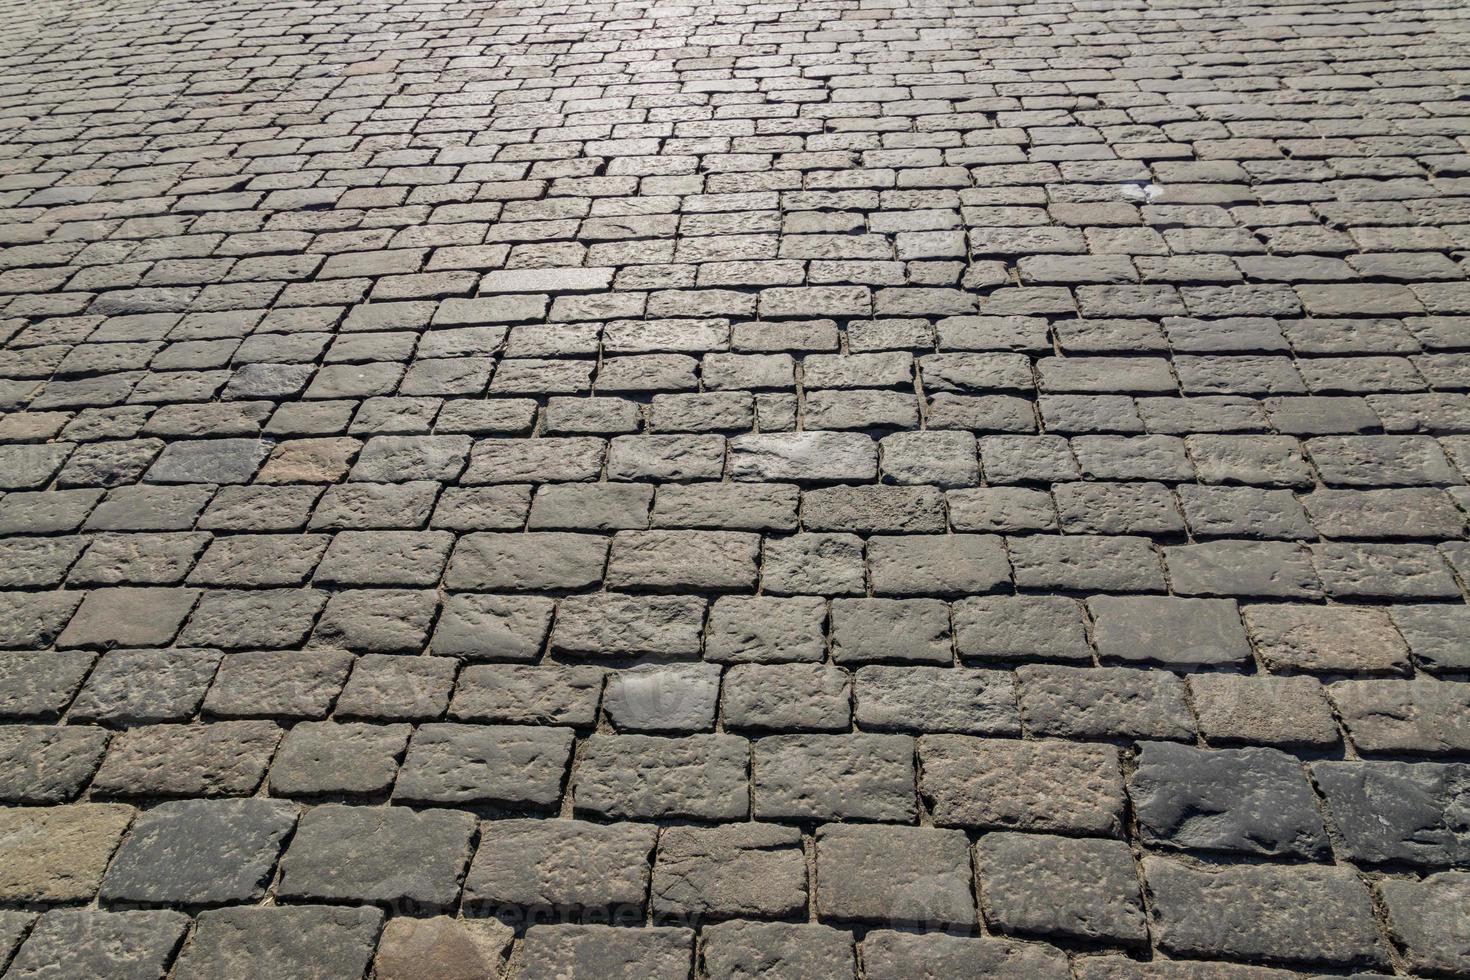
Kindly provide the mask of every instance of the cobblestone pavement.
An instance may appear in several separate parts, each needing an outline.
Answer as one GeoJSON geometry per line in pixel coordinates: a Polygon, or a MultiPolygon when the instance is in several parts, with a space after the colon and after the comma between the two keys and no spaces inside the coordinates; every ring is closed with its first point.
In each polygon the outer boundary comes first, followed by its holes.
{"type": "Polygon", "coordinates": [[[1312,974],[1470,976],[1470,100],[1470,9],[1460,0],[1284,4],[1190,0],[671,2],[375,0],[4,0],[0,85],[0,968],[5,980],[672,978],[1282,978],[1312,974]]]}

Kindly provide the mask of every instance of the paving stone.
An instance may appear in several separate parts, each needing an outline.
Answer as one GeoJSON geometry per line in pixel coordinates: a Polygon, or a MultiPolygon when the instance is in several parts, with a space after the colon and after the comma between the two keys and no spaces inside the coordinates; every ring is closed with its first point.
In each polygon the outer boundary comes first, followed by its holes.
{"type": "Polygon", "coordinates": [[[248,799],[240,800],[182,800],[163,803],[141,814],[109,867],[100,891],[103,901],[148,905],[169,904],[193,906],[256,902],[264,895],[285,840],[296,826],[297,807],[284,801],[248,799]]]}
{"type": "Polygon", "coordinates": [[[857,723],[866,731],[954,732],[970,734],[1021,734],[1012,675],[1005,672],[948,667],[902,667],[864,666],[854,675],[854,712],[857,723]]]}
{"type": "Polygon", "coordinates": [[[1273,749],[1259,748],[1205,750],[1164,742],[1143,742],[1129,782],[1129,794],[1138,817],[1141,837],[1153,846],[1318,858],[1327,852],[1327,839],[1315,800],[1300,763],[1293,757],[1273,749]]]}
{"type": "Polygon", "coordinates": [[[373,963],[374,976],[382,980],[409,980],[426,972],[445,980],[473,980],[498,973],[509,952],[515,934],[509,927],[492,920],[456,920],[446,916],[437,916],[426,919],[399,917],[388,921],[384,927],[373,963]]]}
{"type": "Polygon", "coordinates": [[[606,578],[609,587],[630,590],[657,591],[742,591],[752,589],[756,583],[760,544],[758,535],[744,532],[690,531],[621,531],[613,537],[606,578]]]}
{"type": "Polygon", "coordinates": [[[1266,960],[1342,966],[1386,964],[1368,890],[1352,871],[1335,867],[1250,865],[1203,870],[1163,857],[1146,857],[1142,865],[1151,892],[1159,946],[1181,956],[1266,960]]]}
{"type": "Polygon", "coordinates": [[[1238,666],[1250,662],[1251,649],[1234,603],[1228,600],[1095,596],[1087,601],[1094,625],[1094,638],[1099,658],[1105,662],[1154,663],[1170,666],[1238,666]]]}
{"type": "Polygon", "coordinates": [[[345,980],[363,975],[371,961],[384,915],[377,909],[308,905],[287,907],[217,909],[200,914],[193,935],[179,955],[173,975],[190,980],[221,980],[251,971],[286,976],[312,976],[330,980],[345,980]]]}
{"type": "Polygon", "coordinates": [[[1342,854],[1351,860],[1374,864],[1390,862],[1435,866],[1462,863],[1470,849],[1470,839],[1458,814],[1470,783],[1470,769],[1462,764],[1324,761],[1311,764],[1312,775],[1327,804],[1326,809],[1342,838],[1342,854]]]}
{"type": "Polygon", "coordinates": [[[411,729],[406,725],[376,725],[328,722],[301,722],[286,733],[270,770],[269,786],[273,795],[287,797],[327,795],[375,795],[387,793],[392,784],[411,729]]]}
{"type": "Polygon", "coordinates": [[[85,651],[62,651],[50,652],[13,651],[0,653],[0,717],[12,719],[56,720],[66,709],[96,660],[96,655],[85,651]]]}
{"type": "Polygon", "coordinates": [[[1470,685],[1448,681],[1342,681],[1329,685],[1327,690],[1349,735],[1360,752],[1434,754],[1462,752],[1470,748],[1470,685]]]}
{"type": "Polygon", "coordinates": [[[784,918],[805,912],[807,897],[807,867],[799,830],[774,824],[750,823],[711,828],[669,827],[660,834],[649,900],[653,916],[662,921],[694,922],[709,918],[784,918]]]}
{"type": "Polygon", "coordinates": [[[816,661],[822,659],[826,650],[824,627],[827,615],[826,604],[821,598],[809,596],[777,597],[739,597],[721,596],[711,606],[705,644],[707,658],[715,662],[734,663],[770,663],[792,661],[816,661]]]}
{"type": "Polygon", "coordinates": [[[901,600],[897,599],[836,599],[832,606],[832,652],[835,662],[857,664],[876,661],[893,661],[945,664],[952,662],[949,633],[949,608],[944,602],[934,599],[901,600]]]}
{"type": "Polygon", "coordinates": [[[522,948],[523,964],[514,974],[522,980],[551,980],[555,978],[606,978],[610,980],[687,980],[693,968],[694,933],[686,928],[659,927],[631,930],[600,925],[544,924],[528,929],[522,948]]]}
{"type": "Polygon", "coordinates": [[[1470,964],[1470,952],[1465,941],[1465,923],[1457,910],[1462,908],[1470,895],[1470,874],[1462,872],[1443,872],[1418,880],[1384,880],[1379,887],[1389,914],[1394,937],[1404,950],[1410,969],[1451,974],[1465,971],[1470,964]]]}
{"type": "Polygon", "coordinates": [[[455,590],[520,591],[586,588],[602,581],[605,557],[609,546],[608,539],[597,535],[553,532],[526,534],[474,533],[458,538],[444,576],[444,586],[455,590]]]}
{"type": "Polygon", "coordinates": [[[422,649],[438,606],[438,594],[432,591],[368,589],[339,591],[332,594],[321,612],[312,635],[314,644],[345,649],[357,653],[416,653],[422,649]]]}
{"type": "Polygon", "coordinates": [[[693,664],[654,665],[647,664],[609,673],[604,706],[610,721],[618,731],[671,732],[711,731],[714,727],[719,691],[721,670],[715,665],[693,664]]]}
{"type": "Polygon", "coordinates": [[[1123,828],[1124,786],[1117,750],[1109,746],[1047,739],[1030,740],[984,739],[953,735],[931,735],[919,739],[920,791],[930,805],[936,825],[989,829],[1009,829],[1118,836],[1123,828]]]}
{"type": "Polygon", "coordinates": [[[577,820],[508,819],[487,822],[482,827],[479,845],[464,884],[464,909],[515,921],[550,912],[561,914],[599,912],[613,922],[642,923],[657,829],[650,825],[627,823],[601,824],[577,820]]]}
{"type": "Polygon", "coordinates": [[[874,980],[896,980],[907,977],[921,977],[929,980],[958,975],[1003,975],[1013,973],[1029,976],[1061,979],[1069,976],[1066,956],[1051,947],[992,937],[969,938],[936,932],[922,933],[874,930],[862,942],[862,957],[866,975],[874,980]]]}
{"type": "Polygon", "coordinates": [[[816,831],[816,910],[820,920],[868,922],[883,925],[921,925],[933,930],[973,928],[976,914],[971,889],[972,876],[968,842],[960,831],[918,827],[827,825],[816,831]]]}
{"type": "Polygon", "coordinates": [[[722,686],[722,717],[727,730],[790,731],[838,731],[847,729],[851,710],[851,684],[847,673],[839,668],[818,664],[739,664],[726,671],[722,686]]]}
{"type": "Polygon", "coordinates": [[[1193,737],[1194,723],[1185,701],[1185,688],[1182,680],[1173,674],[1137,671],[1127,668],[1081,668],[1057,666],[1028,665],[1017,668],[1022,724],[1036,734],[1077,738],[1116,737],[1186,740],[1193,737]]]}
{"type": "Polygon", "coordinates": [[[206,725],[148,725],[126,730],[113,739],[92,786],[93,793],[114,796],[248,796],[258,787],[282,734],[280,728],[268,721],[224,721],[206,725]]]}
{"type": "Polygon", "coordinates": [[[860,433],[812,431],[798,434],[745,435],[730,439],[730,472],[734,479],[741,481],[838,482],[870,481],[877,476],[878,448],[871,438],[860,433]]]}
{"type": "Polygon", "coordinates": [[[89,902],[95,897],[106,867],[134,815],[133,807],[116,804],[80,803],[60,807],[40,808],[7,808],[0,811],[0,895],[7,902],[89,902]]]}
{"type": "Polygon", "coordinates": [[[735,921],[711,925],[702,930],[704,968],[711,980],[733,980],[744,977],[781,975],[798,980],[845,980],[856,975],[853,938],[845,932],[814,924],[770,923],[735,921]]]}
{"type": "Polygon", "coordinates": [[[555,603],[548,598],[466,594],[446,598],[432,637],[430,651],[433,655],[471,660],[526,661],[534,659],[544,648],[555,603]]]}
{"type": "Polygon", "coordinates": [[[577,812],[622,819],[653,819],[688,818],[726,821],[744,819],[750,809],[747,776],[749,749],[746,740],[728,735],[698,734],[676,739],[642,735],[593,735],[584,742],[572,783],[577,812]]]}
{"type": "Polygon", "coordinates": [[[168,644],[174,637],[198,598],[197,590],[180,589],[112,588],[88,592],[70,623],[57,639],[59,646],[112,646],[155,647],[168,644]]]}
{"type": "Polygon", "coordinates": [[[560,603],[551,642],[552,649],[572,656],[589,657],[631,655],[690,656],[699,653],[705,610],[704,599],[685,596],[633,596],[614,593],[568,596],[560,603]]]}
{"type": "Polygon", "coordinates": [[[58,804],[75,799],[90,780],[99,765],[109,737],[106,731],[91,727],[11,725],[0,727],[0,800],[13,804],[58,804]]]}
{"type": "Polygon", "coordinates": [[[1188,676],[1187,680],[1201,735],[1212,744],[1244,743],[1277,746],[1300,746],[1323,747],[1335,745],[1339,739],[1337,724],[1319,681],[1309,677],[1298,676],[1278,677],[1207,673],[1188,676]]]}
{"type": "Polygon", "coordinates": [[[1382,610],[1357,607],[1327,607],[1279,604],[1260,604],[1248,607],[1244,614],[1245,621],[1264,662],[1273,669],[1316,672],[1397,673],[1407,668],[1409,651],[1382,610]]]}
{"type": "Polygon", "coordinates": [[[461,673],[450,710],[452,716],[460,720],[509,724],[541,724],[566,725],[589,728],[596,724],[603,691],[605,672],[599,668],[551,664],[533,665],[471,665],[461,673]]]}
{"type": "Polygon", "coordinates": [[[982,837],[976,849],[976,866],[982,889],[982,915],[996,928],[1005,932],[1134,945],[1147,941],[1144,910],[1132,853],[1125,842],[1010,833],[990,833],[982,837]]]}
{"type": "Polygon", "coordinates": [[[754,744],[752,767],[753,814],[758,819],[785,820],[859,820],[910,822],[916,817],[914,743],[908,736],[875,734],[844,735],[781,735],[758,739],[754,744]]]}
{"type": "Polygon", "coordinates": [[[168,910],[108,912],[92,910],[55,909],[46,913],[37,922],[5,975],[26,978],[116,978],[120,980],[159,980],[167,974],[168,966],[189,925],[188,916],[168,910]]]}
{"type": "Polygon", "coordinates": [[[409,911],[441,911],[452,906],[458,899],[462,877],[470,856],[470,842],[477,823],[474,815],[458,811],[428,809],[415,811],[404,807],[360,807],[326,804],[308,810],[283,859],[276,893],[283,898],[294,900],[385,904],[409,911]]]}
{"type": "Polygon", "coordinates": [[[412,738],[395,788],[395,800],[423,803],[485,804],[536,809],[552,808],[561,797],[561,788],[572,750],[573,734],[570,729],[456,724],[430,724],[419,727],[412,738]]]}
{"type": "Polygon", "coordinates": [[[986,596],[963,599],[952,604],[952,617],[956,650],[962,659],[1007,661],[1032,660],[1092,661],[1092,650],[1088,643],[1081,605],[1076,601],[1058,596],[986,596]]]}

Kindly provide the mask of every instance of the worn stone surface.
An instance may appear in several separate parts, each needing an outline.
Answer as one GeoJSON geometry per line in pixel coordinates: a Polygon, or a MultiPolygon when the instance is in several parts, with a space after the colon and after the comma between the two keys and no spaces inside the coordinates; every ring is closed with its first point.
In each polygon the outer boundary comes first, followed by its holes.
{"type": "Polygon", "coordinates": [[[186,915],[170,910],[108,912],[103,911],[56,909],[40,917],[5,975],[32,979],[72,977],[109,977],[121,980],[158,980],[166,975],[168,966],[190,923],[186,915]]]}
{"type": "MultiPolygon", "coordinates": [[[[1465,107],[1470,17],[1448,0],[1355,4],[856,2],[704,5],[565,3],[9,3],[0,14],[0,807],[43,842],[0,868],[5,911],[187,914],[182,949],[131,961],[166,976],[558,976],[1269,977],[1368,970],[1453,976],[1464,943],[1435,917],[1467,865],[1464,766],[1470,755],[1470,174],[1465,107]],[[1129,893],[1123,851],[1195,873],[1262,875],[1249,897],[1161,905],[1148,867],[1129,893]],[[821,836],[846,826],[866,834],[848,905],[822,909],[821,836]],[[1363,871],[1386,961],[1366,952],[1319,871],[1363,871]],[[919,883],[913,835],[965,843],[972,858],[919,883]],[[800,850],[807,874],[766,895],[747,868],[800,850]],[[270,807],[307,821],[278,839],[245,817],[270,807]],[[79,818],[113,802],[138,807],[138,829],[79,818]],[[656,858],[684,884],[658,893],[656,858]],[[981,852],[994,836],[992,904],[981,852]]],[[[51,958],[84,976],[101,946],[78,939],[51,958]]]]}
{"type": "Polygon", "coordinates": [[[642,921],[657,830],[651,825],[628,823],[601,824],[577,820],[510,819],[487,822],[482,826],[479,845],[464,884],[464,907],[475,912],[512,919],[544,912],[563,914],[599,911],[617,921],[642,921]]]}

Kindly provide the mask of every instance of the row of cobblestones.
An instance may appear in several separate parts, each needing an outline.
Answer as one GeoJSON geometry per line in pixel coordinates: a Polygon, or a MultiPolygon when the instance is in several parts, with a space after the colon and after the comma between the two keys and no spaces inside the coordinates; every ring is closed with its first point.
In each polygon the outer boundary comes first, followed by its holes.
{"type": "Polygon", "coordinates": [[[159,0],[0,0],[0,973],[4,980],[486,980],[898,980],[983,977],[1143,980],[1470,976],[1470,17],[1462,0],[1219,3],[1215,0],[713,0],[159,0]]]}

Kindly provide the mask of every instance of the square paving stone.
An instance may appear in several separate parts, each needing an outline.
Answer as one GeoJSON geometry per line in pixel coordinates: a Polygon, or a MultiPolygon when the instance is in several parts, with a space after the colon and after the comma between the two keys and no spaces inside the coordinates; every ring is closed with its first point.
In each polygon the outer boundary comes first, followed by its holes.
{"type": "Polygon", "coordinates": [[[1138,817],[1139,833],[1144,842],[1156,846],[1321,859],[1327,852],[1327,833],[1302,765],[1295,757],[1273,749],[1203,749],[1166,742],[1144,742],[1139,748],[1137,765],[1128,781],[1128,793],[1138,817]]]}
{"type": "Polygon", "coordinates": [[[817,664],[739,664],[726,671],[722,687],[723,722],[728,730],[746,729],[773,732],[806,731],[841,731],[847,729],[851,712],[851,682],[846,671],[831,665],[817,664]]]}
{"type": "Polygon", "coordinates": [[[191,649],[137,650],[125,649],[111,651],[103,655],[71,707],[70,719],[80,721],[99,721],[125,725],[188,720],[198,711],[221,660],[219,651],[191,649]]]}
{"type": "Polygon", "coordinates": [[[55,909],[41,916],[5,976],[30,980],[161,980],[189,925],[188,917],[178,912],[165,910],[110,912],[91,910],[55,909]]]}
{"type": "Polygon", "coordinates": [[[411,730],[408,724],[385,725],[327,722],[301,722],[286,733],[270,770],[269,787],[273,796],[300,797],[325,795],[370,796],[387,793],[392,785],[411,730]]]}
{"type": "Polygon", "coordinates": [[[458,540],[443,583],[450,589],[472,591],[537,591],[588,588],[601,582],[610,539],[599,535],[553,532],[504,534],[485,532],[465,535],[458,540]]]}
{"type": "Polygon", "coordinates": [[[341,586],[433,587],[438,584],[454,540],[453,535],[443,531],[341,531],[336,534],[317,568],[315,581],[321,584],[341,586]]]}
{"type": "Polygon", "coordinates": [[[324,593],[295,589],[261,589],[257,590],[223,590],[206,592],[179,638],[181,645],[217,647],[230,650],[296,647],[303,643],[327,600],[324,593]]]}
{"type": "Polygon", "coordinates": [[[729,735],[699,734],[674,739],[643,735],[593,735],[585,741],[572,781],[576,811],[608,818],[637,819],[663,819],[686,818],[729,821],[745,819],[749,812],[748,762],[750,749],[745,739],[729,735]]]}
{"type": "Polygon", "coordinates": [[[230,980],[245,975],[292,977],[310,977],[314,980],[360,980],[368,968],[384,917],[379,909],[323,906],[298,906],[294,907],[232,908],[207,911],[199,916],[193,936],[180,953],[172,975],[179,980],[230,980]]]}
{"type": "Polygon", "coordinates": [[[1117,749],[1108,745],[1041,739],[1032,740],[986,739],[949,735],[936,735],[919,738],[920,791],[930,805],[935,824],[941,826],[1121,836],[1125,798],[1122,770],[1117,749]]]}
{"type": "Polygon", "coordinates": [[[916,817],[914,742],[908,736],[872,734],[843,735],[787,735],[767,737],[754,742],[752,786],[754,815],[758,819],[789,820],[858,820],[909,822],[916,817]]]}
{"type": "Polygon", "coordinates": [[[1012,833],[991,833],[981,838],[976,851],[984,917],[996,928],[1004,932],[1133,945],[1147,940],[1144,909],[1134,859],[1127,843],[1115,840],[1079,839],[1012,833]]]}
{"type": "Polygon", "coordinates": [[[260,784],[281,736],[281,729],[270,721],[226,721],[198,725],[166,724],[143,726],[121,732],[114,738],[92,786],[93,795],[149,797],[250,796],[260,784]]]}
{"type": "Polygon", "coordinates": [[[691,930],[671,927],[628,929],[599,925],[546,924],[534,926],[527,931],[521,951],[521,965],[513,972],[517,980],[671,980],[687,980],[693,968],[694,934],[691,930]]]}
{"type": "Polygon", "coordinates": [[[134,815],[133,807],[115,804],[82,803],[60,807],[0,809],[0,900],[11,902],[88,902],[95,896],[106,866],[134,815]]]}
{"type": "Polygon", "coordinates": [[[748,591],[753,589],[758,579],[757,566],[760,550],[760,536],[749,532],[651,530],[618,532],[613,539],[607,574],[608,587],[636,591],[748,591]]]}
{"type": "Polygon", "coordinates": [[[351,903],[385,904],[408,912],[442,911],[456,904],[477,821],[473,814],[448,810],[414,810],[397,806],[362,807],[326,804],[308,810],[281,863],[281,874],[275,890],[283,899],[351,903]]]}
{"type": "Polygon", "coordinates": [[[296,826],[297,806],[283,801],[246,799],[242,800],[187,800],[166,802],[142,813],[114,858],[103,881],[100,896],[104,901],[146,905],[168,904],[193,906],[256,902],[263,896],[286,838],[296,826]]]}
{"type": "Polygon", "coordinates": [[[1470,970],[1470,945],[1467,941],[1465,917],[1462,913],[1470,899],[1470,872],[1443,872],[1418,880],[1384,880],[1379,885],[1390,919],[1394,937],[1404,949],[1409,968],[1426,973],[1441,973],[1452,975],[1470,970]]]}
{"type": "Polygon", "coordinates": [[[479,846],[465,882],[463,904],[467,913],[498,916],[509,921],[535,920],[539,913],[553,912],[560,916],[595,911],[613,923],[642,924],[657,828],[651,825],[627,823],[602,824],[566,819],[508,819],[483,823],[479,846]]]}
{"type": "Polygon", "coordinates": [[[109,733],[101,729],[76,726],[45,726],[12,725],[0,727],[0,802],[25,804],[51,804],[67,802],[77,797],[97,769],[108,741],[109,733]]]}
{"type": "Polygon", "coordinates": [[[962,660],[1016,661],[1020,660],[1091,661],[1092,651],[1088,643],[1081,605],[1077,601],[1059,596],[986,596],[963,599],[952,604],[952,613],[955,647],[962,660]]]}
{"type": "Polygon", "coordinates": [[[707,918],[786,918],[804,913],[807,901],[807,867],[799,829],[772,824],[743,823],[717,827],[669,827],[661,833],[654,867],[650,902],[653,914],[658,920],[691,923],[707,918]]]}
{"type": "Polygon", "coordinates": [[[0,592],[0,650],[38,648],[46,647],[59,635],[83,598],[68,592],[39,593],[25,592],[0,592]]]}
{"type": "Polygon", "coordinates": [[[428,803],[483,804],[540,809],[553,808],[560,799],[574,740],[572,729],[455,724],[423,724],[411,740],[394,793],[395,800],[428,803]]]}
{"type": "Polygon", "coordinates": [[[827,825],[816,831],[816,907],[819,920],[922,926],[929,930],[972,929],[976,921],[968,840],[961,831],[918,827],[827,825]]]}
{"type": "Polygon", "coordinates": [[[435,591],[380,590],[367,589],[335,592],[322,610],[313,634],[313,644],[342,648],[359,653],[417,654],[423,650],[438,606],[439,596],[435,591]]]}
{"type": "Polygon", "coordinates": [[[1208,673],[1192,675],[1187,678],[1201,733],[1211,745],[1241,743],[1280,746],[1303,746],[1324,747],[1337,744],[1340,737],[1337,724],[1320,682],[1309,676],[1279,677],[1208,673]]]}

